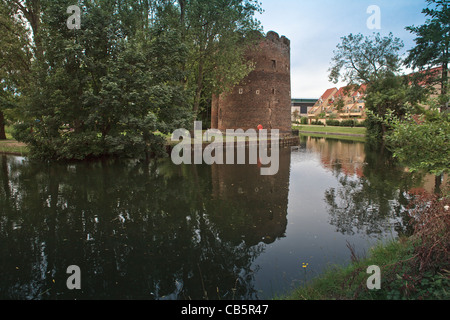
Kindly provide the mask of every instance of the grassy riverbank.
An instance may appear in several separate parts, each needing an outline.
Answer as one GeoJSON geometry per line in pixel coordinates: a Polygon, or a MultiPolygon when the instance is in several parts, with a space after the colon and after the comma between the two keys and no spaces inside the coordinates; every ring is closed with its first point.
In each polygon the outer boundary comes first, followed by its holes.
{"type": "Polygon", "coordinates": [[[0,140],[0,154],[6,154],[25,155],[28,153],[28,149],[26,145],[17,141],[12,138],[11,129],[12,128],[6,127],[6,134],[7,140],[0,140]]]}
{"type": "Polygon", "coordinates": [[[28,152],[27,146],[23,144],[11,139],[7,139],[9,140],[0,140],[0,154],[11,154],[20,155],[25,156],[28,152]]]}
{"type": "Polygon", "coordinates": [[[362,127],[340,127],[328,126],[306,125],[295,125],[292,130],[298,130],[301,135],[323,138],[333,138],[343,140],[347,140],[363,142],[365,141],[366,132],[366,128],[362,127]]]}
{"type": "Polygon", "coordinates": [[[363,144],[366,140],[365,136],[355,136],[339,135],[328,133],[327,134],[323,133],[322,134],[316,133],[300,132],[301,137],[302,136],[307,136],[317,138],[323,138],[341,140],[351,141],[358,142],[363,142],[363,144]]]}
{"type": "Polygon", "coordinates": [[[353,141],[362,142],[366,142],[366,128],[362,127],[339,127],[329,126],[307,125],[295,125],[292,130],[299,130],[300,135],[322,138],[327,138],[353,141]]]}
{"type": "Polygon", "coordinates": [[[339,134],[348,135],[356,135],[365,136],[366,134],[366,128],[362,127],[347,127],[329,126],[307,125],[296,125],[292,127],[294,130],[298,130],[302,133],[316,133],[314,132],[325,133],[339,134]]]}
{"type": "Polygon", "coordinates": [[[448,244],[450,240],[450,211],[448,207],[450,200],[448,197],[438,200],[421,199],[417,204],[419,208],[425,208],[419,205],[426,204],[430,205],[424,209],[416,209],[413,214],[416,218],[414,235],[407,237],[403,237],[374,247],[365,258],[357,257],[350,246],[350,253],[353,262],[347,266],[337,266],[331,267],[319,277],[313,280],[305,286],[296,289],[290,295],[279,298],[285,300],[450,300],[450,269],[448,253],[448,244]],[[367,281],[370,276],[367,272],[368,266],[379,266],[381,271],[381,290],[368,290],[367,281]]]}

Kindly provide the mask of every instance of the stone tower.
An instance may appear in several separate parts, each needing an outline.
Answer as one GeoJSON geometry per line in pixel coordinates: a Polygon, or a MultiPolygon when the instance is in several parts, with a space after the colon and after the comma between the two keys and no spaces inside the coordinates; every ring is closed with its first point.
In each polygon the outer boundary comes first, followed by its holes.
{"type": "Polygon", "coordinates": [[[212,113],[211,125],[213,129],[218,129],[224,132],[228,129],[257,129],[258,125],[262,125],[265,130],[278,129],[281,134],[291,133],[291,87],[290,64],[290,40],[283,36],[279,36],[276,32],[270,31],[257,45],[249,48],[246,53],[246,58],[254,62],[255,66],[253,71],[229,92],[212,98],[212,113]]]}

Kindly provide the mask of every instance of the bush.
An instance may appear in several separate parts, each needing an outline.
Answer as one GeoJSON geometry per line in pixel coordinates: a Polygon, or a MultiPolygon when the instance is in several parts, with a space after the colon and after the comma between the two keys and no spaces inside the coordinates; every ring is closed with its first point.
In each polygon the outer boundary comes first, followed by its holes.
{"type": "Polygon", "coordinates": [[[420,271],[429,271],[436,272],[443,268],[450,268],[449,262],[450,252],[450,198],[438,199],[436,195],[420,194],[417,198],[416,203],[418,203],[417,208],[411,212],[411,216],[415,221],[415,230],[414,234],[416,242],[415,250],[420,268],[420,271]]]}
{"type": "Polygon", "coordinates": [[[362,122],[356,121],[355,119],[355,127],[366,127],[366,124],[367,120],[365,120],[362,122]]]}
{"type": "Polygon", "coordinates": [[[341,121],[340,126],[345,127],[355,127],[356,125],[356,120],[348,119],[350,120],[345,120],[341,121]]]}
{"type": "Polygon", "coordinates": [[[329,126],[340,126],[340,122],[341,121],[337,120],[329,119],[331,120],[327,120],[326,123],[329,126]]]}
{"type": "Polygon", "coordinates": [[[427,193],[414,194],[414,199],[411,203],[409,211],[412,224],[414,228],[414,232],[410,239],[412,244],[411,247],[411,258],[399,262],[387,273],[385,283],[388,299],[412,299],[416,300],[431,299],[450,299],[450,293],[448,289],[450,286],[450,263],[449,259],[450,241],[450,209],[448,209],[450,202],[449,198],[440,199],[435,195],[431,195],[427,193]]]}
{"type": "Polygon", "coordinates": [[[305,125],[308,124],[308,117],[302,117],[301,120],[301,124],[305,125]]]}
{"type": "Polygon", "coordinates": [[[389,121],[390,129],[385,138],[387,147],[393,152],[394,156],[402,165],[406,166],[412,171],[424,171],[432,174],[439,175],[450,172],[450,146],[449,142],[450,132],[450,122],[443,117],[437,121],[430,122],[426,121],[419,124],[413,119],[398,120],[396,117],[389,121]]]}

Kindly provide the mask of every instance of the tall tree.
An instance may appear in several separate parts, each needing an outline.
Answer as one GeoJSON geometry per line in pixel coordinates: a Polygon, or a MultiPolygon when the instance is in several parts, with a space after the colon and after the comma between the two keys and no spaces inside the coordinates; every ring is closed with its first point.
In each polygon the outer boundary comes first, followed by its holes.
{"type": "Polygon", "coordinates": [[[24,121],[16,126],[16,137],[29,145],[32,156],[45,159],[82,159],[109,155],[141,157],[159,151],[164,139],[155,132],[168,133],[174,126],[179,127],[185,119],[189,119],[184,89],[181,85],[181,65],[187,55],[176,31],[164,28],[165,22],[149,16],[146,6],[132,6],[132,2],[114,0],[80,1],[79,5],[83,8],[81,30],[69,30],[65,24],[69,15],[65,13],[72,0],[54,0],[46,3],[41,18],[41,32],[43,58],[35,61],[35,82],[27,97],[28,104],[23,108],[24,121]],[[142,15],[147,15],[149,22],[142,22],[142,15]]]}
{"type": "Polygon", "coordinates": [[[22,94],[21,89],[25,86],[30,69],[31,54],[28,39],[28,34],[24,25],[21,19],[13,14],[10,7],[6,1],[0,0],[0,32],[2,36],[0,38],[0,140],[6,139],[5,128],[5,113],[14,108],[17,103],[18,96],[22,94]]]}
{"type": "Polygon", "coordinates": [[[424,91],[410,86],[410,78],[400,76],[400,69],[403,63],[400,57],[400,51],[404,46],[402,41],[391,33],[383,38],[378,32],[370,36],[360,34],[343,37],[334,54],[330,71],[329,80],[335,82],[344,81],[351,85],[367,84],[366,94],[366,108],[368,115],[368,136],[378,140],[384,136],[387,130],[384,118],[387,112],[392,111],[400,117],[406,114],[407,109],[414,106],[424,98],[424,91]]]}
{"type": "Polygon", "coordinates": [[[342,81],[352,84],[366,84],[379,79],[383,77],[387,74],[395,74],[400,70],[401,64],[399,53],[404,46],[403,42],[398,38],[394,37],[392,33],[384,37],[378,33],[370,36],[365,36],[361,34],[354,35],[352,34],[341,38],[341,43],[337,45],[337,50],[335,50],[330,70],[329,80],[335,83],[342,81]]]}
{"type": "Polygon", "coordinates": [[[33,42],[33,48],[34,54],[36,59],[42,59],[43,55],[42,40],[40,32],[42,19],[42,15],[43,5],[49,0],[10,0],[6,1],[13,12],[13,14],[18,14],[20,18],[26,20],[31,28],[31,38],[33,42]]]}
{"type": "Polygon", "coordinates": [[[251,67],[244,58],[244,51],[243,38],[250,42],[252,32],[256,30],[260,31],[259,22],[254,18],[254,14],[261,11],[260,2],[253,0],[179,0],[181,32],[189,48],[190,56],[187,62],[186,69],[190,71],[185,84],[194,91],[192,103],[194,113],[198,114],[202,101],[209,100],[214,92],[221,93],[227,88],[236,84],[251,71],[251,67]]]}
{"type": "Polygon", "coordinates": [[[254,18],[254,13],[260,10],[260,3],[254,0],[186,0],[182,1],[166,0],[79,0],[75,3],[71,0],[12,0],[6,2],[11,13],[20,15],[30,28],[30,41],[33,53],[30,81],[22,97],[21,122],[17,124],[15,136],[18,140],[28,143],[32,155],[43,158],[80,159],[105,155],[133,155],[154,152],[156,145],[161,145],[163,139],[155,132],[168,133],[174,126],[187,127],[185,121],[190,120],[193,112],[195,116],[211,97],[213,92],[224,90],[242,79],[252,67],[243,60],[243,38],[246,42],[253,30],[259,30],[259,24],[254,18]],[[81,30],[68,30],[66,22],[70,15],[65,12],[69,6],[75,4],[81,8],[81,30]]]}
{"type": "Polygon", "coordinates": [[[387,73],[382,77],[373,81],[367,86],[366,95],[366,111],[368,115],[367,127],[369,137],[378,140],[382,140],[390,128],[389,124],[385,120],[387,115],[392,114],[401,119],[408,113],[422,113],[420,103],[425,100],[429,93],[427,89],[420,86],[412,82],[410,76],[399,76],[391,73],[387,73]]]}
{"type": "Polygon", "coordinates": [[[415,68],[419,68],[420,70],[429,69],[435,67],[442,67],[442,75],[435,77],[440,85],[441,89],[441,112],[448,111],[448,77],[450,53],[449,51],[450,41],[450,0],[427,0],[428,6],[422,12],[428,18],[425,24],[417,27],[413,26],[405,28],[418,37],[415,40],[416,46],[408,51],[409,54],[405,61],[405,65],[415,68]]]}

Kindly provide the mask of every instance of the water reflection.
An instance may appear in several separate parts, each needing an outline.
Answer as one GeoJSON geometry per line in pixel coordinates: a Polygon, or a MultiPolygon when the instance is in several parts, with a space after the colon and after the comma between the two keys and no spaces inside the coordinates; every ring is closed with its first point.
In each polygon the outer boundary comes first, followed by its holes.
{"type": "Polygon", "coordinates": [[[47,165],[30,163],[19,157],[0,156],[0,299],[257,299],[266,296],[269,287],[284,291],[299,277],[298,256],[314,256],[313,244],[300,237],[316,227],[309,217],[320,220],[316,237],[320,247],[336,245],[337,240],[330,240],[332,233],[351,236],[362,233],[371,237],[386,233],[394,221],[399,232],[406,232],[407,227],[402,218],[402,208],[407,203],[406,191],[421,184],[422,177],[412,176],[397,166],[388,155],[359,143],[310,138],[305,138],[298,149],[283,148],[280,153],[280,172],[275,176],[260,176],[260,167],[253,165],[174,166],[169,160],[148,163],[110,161],[64,165],[47,165]],[[77,264],[82,270],[82,291],[68,291],[66,268],[77,264]],[[279,263],[286,285],[275,274],[265,275],[275,263],[279,263]],[[286,258],[286,249],[293,258],[286,258]]]}
{"type": "Polygon", "coordinates": [[[104,162],[100,163],[45,166],[23,162],[20,158],[2,156],[2,193],[0,197],[1,263],[0,297],[17,299],[64,298],[144,298],[148,299],[173,298],[192,299],[215,298],[256,299],[252,281],[251,263],[263,250],[260,244],[274,241],[285,233],[289,175],[289,154],[285,151],[281,157],[284,172],[277,176],[261,178],[258,166],[189,166],[175,167],[168,161],[150,164],[104,162]],[[77,264],[83,272],[83,292],[69,292],[65,286],[67,266],[77,264]]]}
{"type": "Polygon", "coordinates": [[[429,177],[422,173],[410,173],[398,164],[387,150],[375,145],[358,143],[344,140],[323,139],[307,137],[309,147],[321,155],[321,162],[324,168],[328,169],[338,181],[338,187],[330,187],[325,190],[324,198],[330,218],[330,224],[336,227],[337,231],[343,234],[363,233],[371,236],[382,235],[389,231],[394,223],[395,231],[401,234],[410,234],[411,230],[407,217],[406,207],[410,198],[410,191],[423,184],[424,179],[429,177]]]}
{"type": "Polygon", "coordinates": [[[290,166],[291,154],[291,149],[287,147],[280,150],[280,169],[277,175],[271,176],[261,176],[259,166],[249,165],[212,165],[212,177],[213,207],[209,212],[214,212],[219,217],[221,225],[233,227],[227,232],[233,239],[238,235],[244,238],[247,244],[254,245],[262,241],[267,245],[285,236],[287,223],[287,211],[289,191],[290,166]]]}

